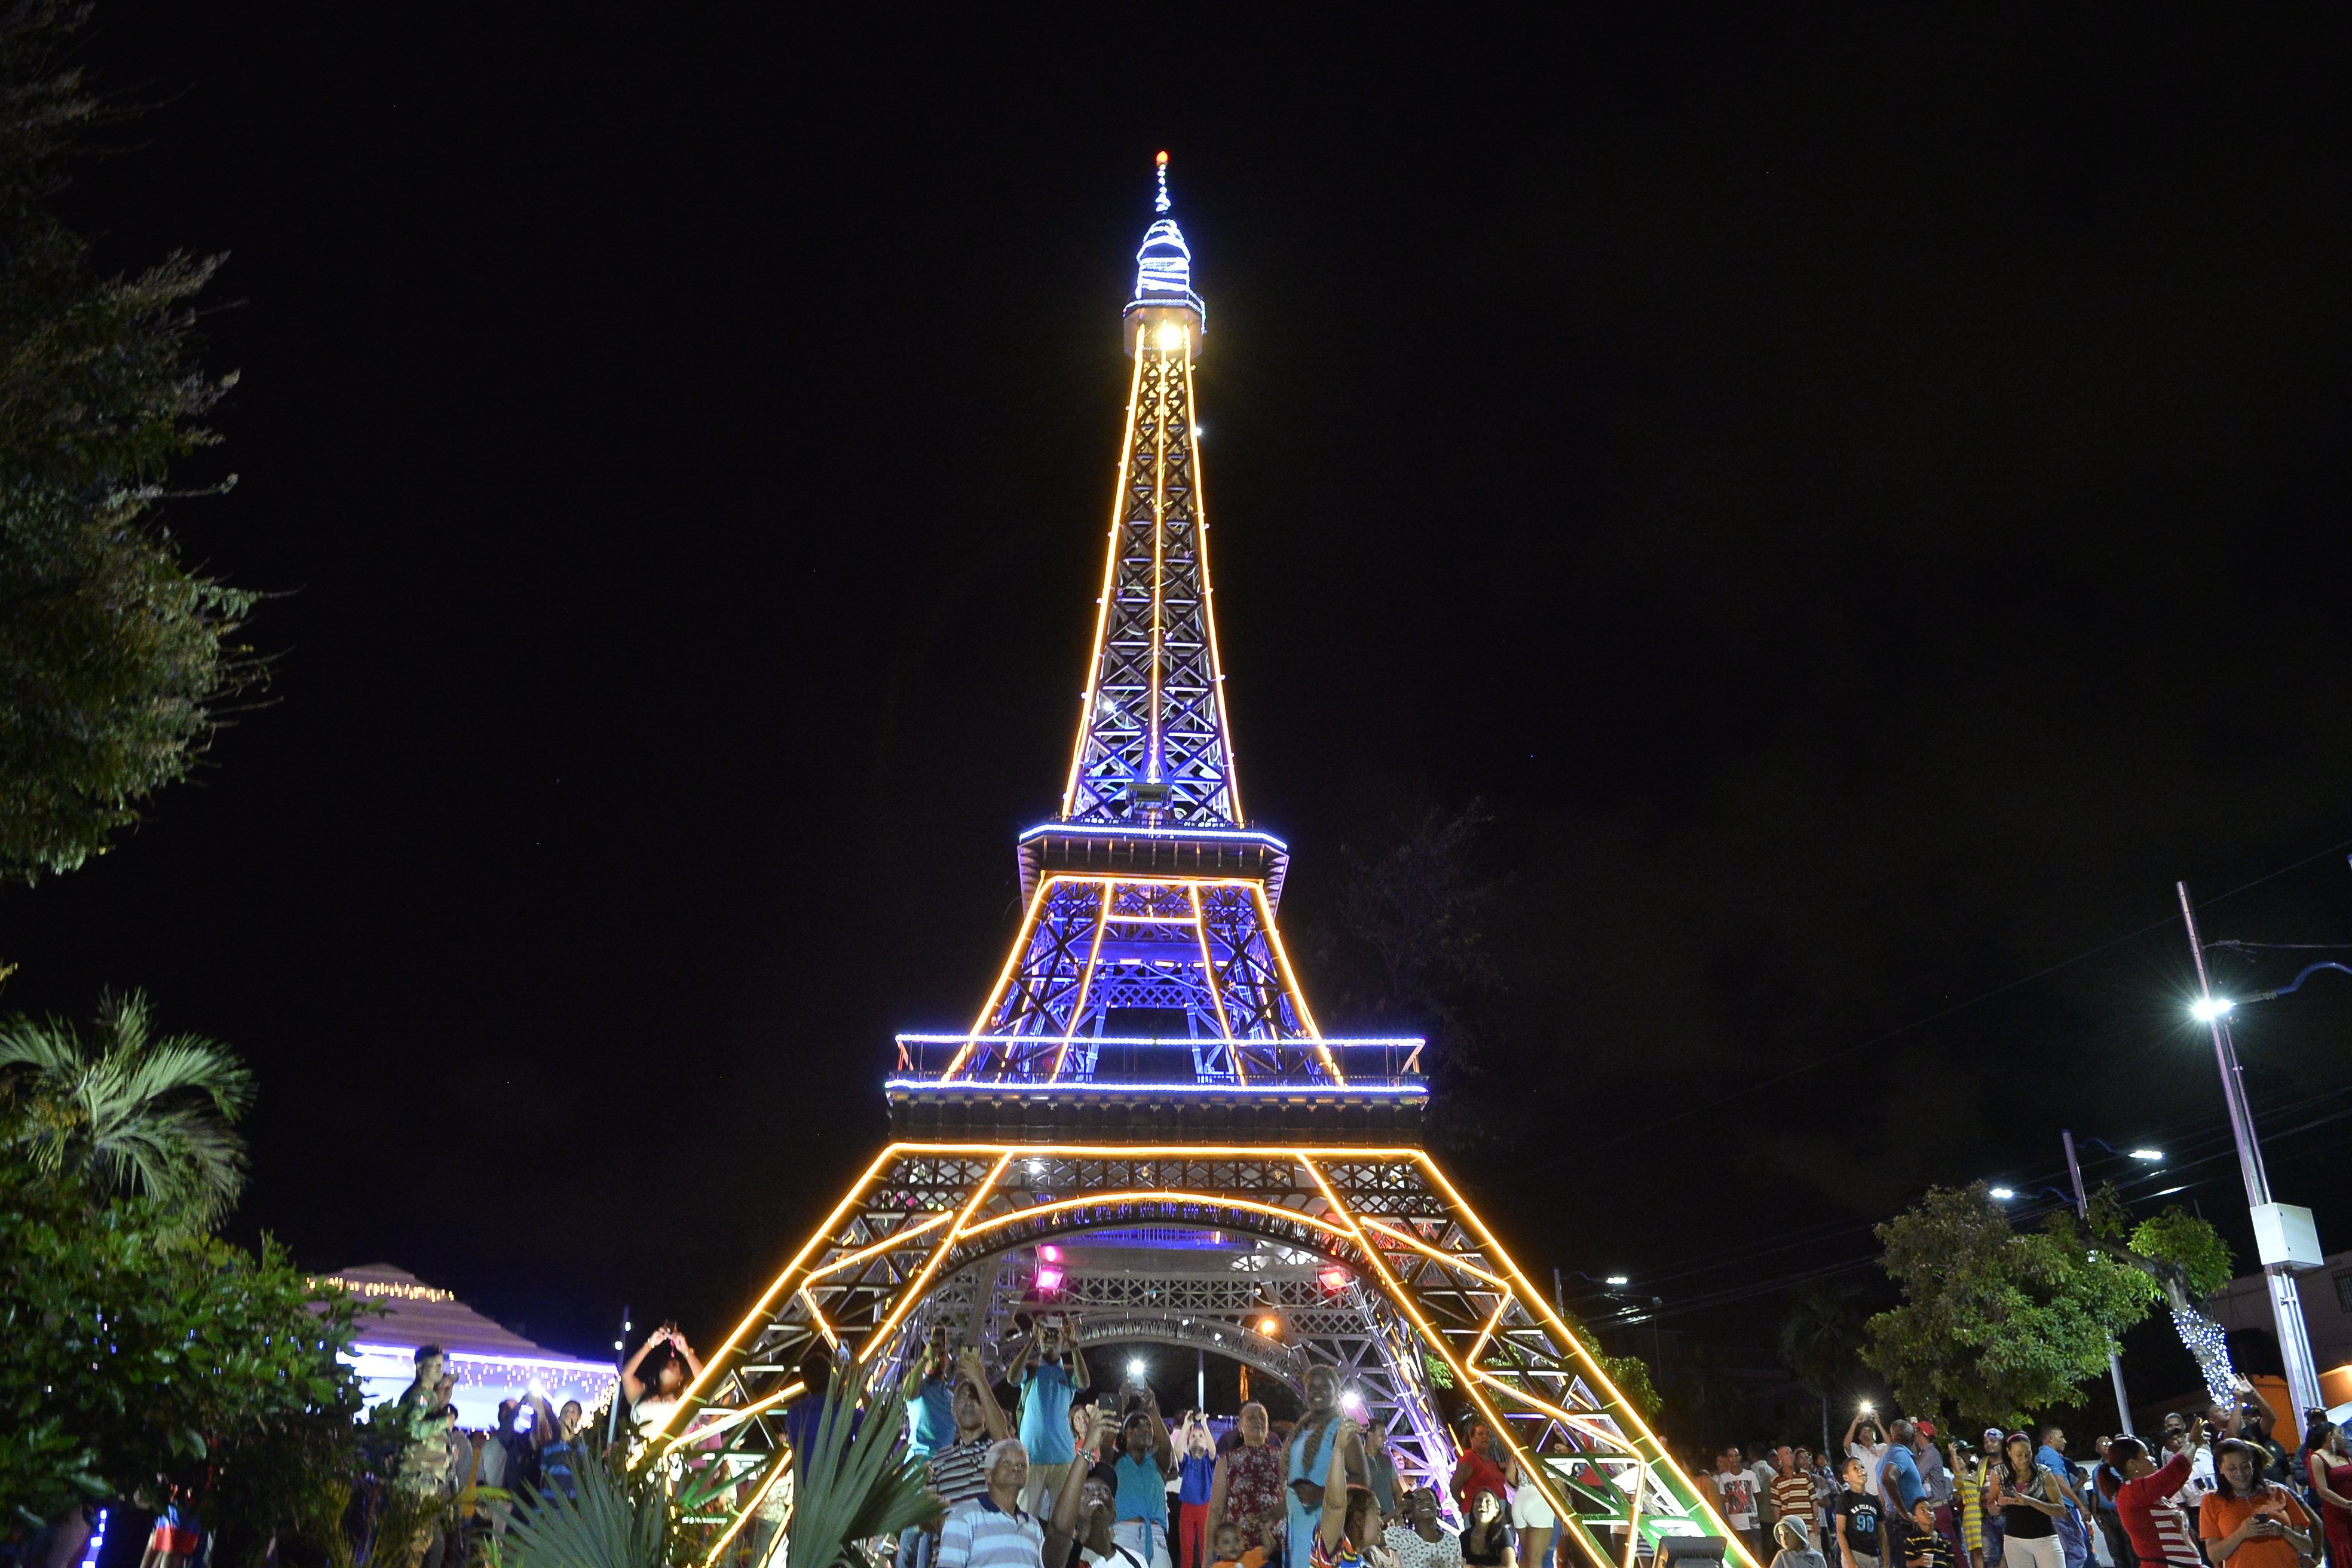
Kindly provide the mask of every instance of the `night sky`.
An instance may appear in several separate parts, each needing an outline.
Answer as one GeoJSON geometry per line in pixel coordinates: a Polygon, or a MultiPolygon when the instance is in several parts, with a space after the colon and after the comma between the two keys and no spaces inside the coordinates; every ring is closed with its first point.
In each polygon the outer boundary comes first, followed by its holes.
{"type": "MultiPolygon", "coordinates": [[[[2352,942],[2352,708],[2347,705],[2347,220],[2339,40],[2187,7],[2116,8],[2057,33],[2039,8],[1931,22],[1664,11],[1526,34],[1361,13],[1052,12],[957,25],[898,11],[854,34],[806,9],[108,5],[84,54],[100,84],[150,106],[64,197],[108,267],[227,250],[207,363],[244,374],[189,484],[234,469],[235,493],[169,509],[191,556],[273,597],[249,628],[277,674],[205,771],[95,868],[0,898],[6,1006],[85,1015],[101,984],[148,987],[165,1022],[233,1041],[261,1075],[242,1237],[270,1230],[311,1266],[397,1262],[552,1346],[598,1352],[625,1302],[713,1342],[878,1146],[891,1033],[967,1025],[1017,924],[1013,836],[1055,807],[1080,682],[1127,377],[1118,324],[1162,146],[1210,313],[1199,382],[1223,651],[1245,799],[1296,850],[1283,916],[1327,1029],[1375,1024],[1336,905],[1343,845],[1375,854],[1420,810],[1486,802],[1493,987],[1447,1116],[1476,1149],[1458,1168],[1528,1268],[1631,1273],[1692,1332],[1768,1344],[1795,1276],[1867,1281],[1868,1228],[1940,1181],[2061,1182],[2058,1129],[2175,1151],[2166,1179],[2251,1251],[2210,1049],[2182,1015],[2189,963],[2171,884],[2190,881],[2214,939],[2352,942]]],[[[2247,1016],[2240,1036],[2278,1191],[2347,1245],[2352,979],[2326,974],[2247,1016]]],[[[2276,984],[2304,954],[2224,960],[2231,983],[2276,984]]]]}

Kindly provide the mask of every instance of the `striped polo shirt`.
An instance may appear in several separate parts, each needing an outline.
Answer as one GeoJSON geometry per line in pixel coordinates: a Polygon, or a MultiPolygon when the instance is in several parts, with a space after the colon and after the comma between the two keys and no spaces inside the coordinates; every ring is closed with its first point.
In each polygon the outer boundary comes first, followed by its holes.
{"type": "Polygon", "coordinates": [[[929,1457],[929,1479],[932,1489],[950,1507],[984,1496],[988,1489],[986,1468],[987,1454],[992,1445],[984,1433],[971,1442],[958,1441],[932,1451],[929,1457]]]}
{"type": "Polygon", "coordinates": [[[942,1527],[936,1562],[937,1568],[1042,1568],[1043,1530],[1037,1521],[1017,1507],[1009,1511],[999,1509],[986,1494],[951,1508],[942,1527]]]}

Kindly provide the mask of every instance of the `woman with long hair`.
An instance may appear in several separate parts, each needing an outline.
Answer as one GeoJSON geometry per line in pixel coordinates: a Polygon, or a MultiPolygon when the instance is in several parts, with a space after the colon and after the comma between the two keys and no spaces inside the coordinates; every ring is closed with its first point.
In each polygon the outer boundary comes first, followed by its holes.
{"type": "Polygon", "coordinates": [[[1471,1494],[1467,1520],[1458,1540],[1463,1562],[1471,1568],[1518,1568],[1516,1542],[1501,1498],[1495,1491],[1482,1488],[1471,1494]]]}
{"type": "Polygon", "coordinates": [[[2199,1524],[2210,1561],[2218,1568],[2294,1568],[2314,1555],[2312,1520],[2285,1489],[2269,1480],[2263,1474],[2270,1455],[2253,1445],[2232,1438],[2215,1447],[2216,1486],[2200,1507],[2199,1524]]]}
{"type": "Polygon", "coordinates": [[[2343,1429],[2333,1421],[2314,1422],[2307,1434],[2308,1472],[2312,1491],[2320,1502],[2324,1535],[2328,1561],[2338,1568],[2352,1563],[2352,1458],[2343,1429]]]}
{"type": "Polygon", "coordinates": [[[2004,1559],[2013,1559],[2011,1568],[2064,1568],[2063,1553],[2057,1537],[2057,1519],[2071,1504],[2079,1507],[2068,1482],[2037,1460],[2034,1438],[2025,1431],[2012,1431],[2003,1439],[2001,1455],[1988,1466],[1986,1509],[1998,1511],[2004,1526],[2004,1559]]]}

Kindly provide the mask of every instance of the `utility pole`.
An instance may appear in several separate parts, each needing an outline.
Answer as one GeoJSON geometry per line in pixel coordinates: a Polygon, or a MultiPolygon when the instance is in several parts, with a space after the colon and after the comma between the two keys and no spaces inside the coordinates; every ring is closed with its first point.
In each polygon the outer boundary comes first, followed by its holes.
{"type": "MultiPolygon", "coordinates": [[[[2088,1225],[2087,1196],[2071,1130],[2062,1129],[2062,1138],[2077,1205],[2078,1215],[2088,1225]]],[[[2118,1353],[2111,1349],[2109,1359],[2112,1384],[2118,1408],[2119,1423],[2122,1434],[2136,1436],[2118,1353]]]]}
{"type": "MultiPolygon", "coordinates": [[[[2241,1072],[2224,1010],[2211,1006],[2211,989],[2189,894],[2184,881],[2175,884],[2190,945],[2200,996],[2205,1002],[2229,1117],[2251,1209],[2263,1209],[2273,1203],[2253,1121],[2245,1099],[2241,1072]]],[[[2292,1266],[2281,1261],[2263,1265],[2273,1310],[2275,1329],[2297,1421],[2303,1411],[2325,1405],[2292,1266]]]]}
{"type": "Polygon", "coordinates": [[[609,1448],[615,1438],[621,1406],[625,1402],[621,1383],[621,1372],[625,1363],[625,1343],[632,1328],[629,1307],[625,1304],[621,1328],[622,1337],[615,1342],[615,1382],[608,1411],[605,1446],[609,1448]]]}

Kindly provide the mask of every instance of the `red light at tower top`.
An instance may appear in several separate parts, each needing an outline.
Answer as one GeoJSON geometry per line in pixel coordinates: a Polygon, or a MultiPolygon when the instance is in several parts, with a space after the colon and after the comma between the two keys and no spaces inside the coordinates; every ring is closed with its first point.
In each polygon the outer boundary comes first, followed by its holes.
{"type": "Polygon", "coordinates": [[[1163,167],[1170,162],[1170,154],[1164,150],[1158,153],[1157,157],[1157,163],[1163,167]]]}

